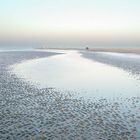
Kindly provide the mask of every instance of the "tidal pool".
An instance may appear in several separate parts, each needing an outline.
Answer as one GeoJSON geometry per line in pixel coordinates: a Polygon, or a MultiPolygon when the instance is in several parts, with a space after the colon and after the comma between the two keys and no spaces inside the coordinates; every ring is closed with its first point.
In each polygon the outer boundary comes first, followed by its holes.
{"type": "MultiPolygon", "coordinates": [[[[52,124],[56,126],[57,123],[67,127],[69,130],[74,130],[82,136],[83,128],[85,132],[83,135],[87,138],[96,136],[96,138],[109,139],[126,139],[130,140],[135,139],[140,139],[140,93],[140,80],[135,75],[131,74],[126,70],[119,67],[99,62],[97,61],[107,57],[102,57],[99,55],[106,55],[113,59],[116,55],[108,53],[103,54],[98,52],[98,56],[92,53],[93,58],[90,55],[90,59],[83,57],[82,53],[78,51],[58,51],[56,50],[52,52],[61,53],[49,57],[43,58],[39,58],[31,60],[24,61],[18,64],[12,66],[14,72],[18,77],[30,82],[43,90],[46,88],[55,88],[51,90],[61,91],[56,93],[56,97],[60,97],[60,100],[52,99],[52,96],[44,92],[44,95],[40,94],[41,97],[44,101],[45,105],[49,106],[51,106],[53,112],[50,114],[59,118],[53,118],[52,124]],[[62,93],[65,97],[69,92],[73,94],[74,92],[74,97],[69,94],[70,98],[62,100],[62,96],[58,93],[62,93]],[[62,113],[59,117],[60,110],[57,112],[56,108],[61,107],[62,113]],[[50,105],[50,102],[57,105],[54,107],[50,105]],[[100,57],[100,59],[96,59],[96,57],[100,57]],[[47,97],[50,99],[46,101],[47,97]],[[62,120],[60,119],[62,116],[62,120]]],[[[117,60],[112,62],[118,62],[119,57],[119,64],[121,59],[128,59],[127,56],[122,58],[122,54],[117,56],[117,60]]],[[[43,113],[47,116],[46,106],[45,107],[45,111],[41,113],[43,113]]],[[[57,127],[58,132],[64,129],[57,127]]],[[[74,131],[70,131],[70,134],[73,135],[74,131]]],[[[139,57],[137,59],[132,61],[139,61],[139,57]]],[[[47,128],[47,130],[52,130],[52,128],[47,128]]],[[[62,132],[63,136],[65,134],[62,132]]],[[[38,105],[38,99],[37,102],[38,105]]]]}
{"type": "MultiPolygon", "coordinates": [[[[105,64],[100,63],[91,58],[91,60],[83,57],[79,51],[59,51],[55,50],[55,52],[62,53],[60,54],[45,58],[31,60],[23,62],[24,63],[16,64],[14,67],[14,72],[18,75],[16,76],[21,77],[37,85],[42,88],[46,87],[53,88],[63,91],[69,91],[77,93],[78,97],[83,97],[87,99],[90,99],[94,97],[112,98],[123,97],[127,98],[132,97],[136,97],[140,96],[140,80],[134,77],[136,76],[131,75],[127,72],[117,67],[115,67],[105,64]]],[[[111,53],[107,54],[105,55],[111,55],[109,54],[111,53]]]]}

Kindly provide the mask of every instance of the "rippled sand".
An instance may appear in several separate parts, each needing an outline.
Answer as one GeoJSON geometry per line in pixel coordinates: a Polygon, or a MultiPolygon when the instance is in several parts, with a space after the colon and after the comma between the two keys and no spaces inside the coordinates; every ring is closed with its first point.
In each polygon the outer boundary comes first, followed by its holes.
{"type": "Polygon", "coordinates": [[[86,139],[97,140],[101,139],[106,140],[131,140],[140,139],[140,97],[124,98],[110,100],[103,98],[97,99],[96,97],[92,100],[86,101],[81,98],[75,98],[74,94],[70,93],[61,93],[52,89],[39,89],[21,79],[17,78],[14,74],[9,71],[8,66],[26,59],[32,59],[38,57],[45,57],[52,54],[45,52],[0,52],[0,139],[32,139],[63,140],[68,139],[72,140],[77,139],[82,140],[86,139]]]}

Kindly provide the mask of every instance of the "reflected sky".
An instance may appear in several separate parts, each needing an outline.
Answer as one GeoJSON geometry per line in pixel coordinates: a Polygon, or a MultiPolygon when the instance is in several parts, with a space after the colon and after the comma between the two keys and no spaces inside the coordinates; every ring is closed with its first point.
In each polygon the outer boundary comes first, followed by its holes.
{"type": "MultiPolygon", "coordinates": [[[[130,97],[139,96],[140,90],[140,81],[135,79],[136,78],[131,75],[131,77],[127,72],[120,69],[116,67],[114,67],[94,61],[89,59],[83,58],[79,52],[77,51],[56,51],[62,53],[64,54],[62,54],[53,56],[46,58],[27,61],[24,62],[15,66],[14,68],[14,72],[20,77],[26,78],[28,80],[34,83],[36,83],[41,87],[49,87],[61,90],[62,91],[73,91],[79,93],[79,96],[82,97],[88,98],[95,97],[104,97],[108,98],[125,97],[125,98],[130,97]]],[[[108,55],[114,55],[112,54],[105,54],[108,55]]]]}

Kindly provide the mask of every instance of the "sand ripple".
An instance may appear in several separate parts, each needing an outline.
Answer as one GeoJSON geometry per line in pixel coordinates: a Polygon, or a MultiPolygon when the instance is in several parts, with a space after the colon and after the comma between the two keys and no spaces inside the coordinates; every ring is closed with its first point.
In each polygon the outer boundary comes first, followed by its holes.
{"type": "Polygon", "coordinates": [[[76,139],[83,140],[87,139],[92,140],[131,140],[140,139],[140,97],[126,98],[121,98],[117,99],[109,100],[103,98],[86,101],[82,98],[78,99],[72,94],[65,93],[61,93],[52,89],[38,89],[21,79],[19,79],[7,69],[7,66],[20,61],[24,59],[29,59],[37,57],[44,57],[51,54],[40,52],[8,52],[6,53],[0,53],[0,139],[4,140],[7,139],[32,139],[39,140],[37,139],[58,140],[74,140],[76,139]]]}

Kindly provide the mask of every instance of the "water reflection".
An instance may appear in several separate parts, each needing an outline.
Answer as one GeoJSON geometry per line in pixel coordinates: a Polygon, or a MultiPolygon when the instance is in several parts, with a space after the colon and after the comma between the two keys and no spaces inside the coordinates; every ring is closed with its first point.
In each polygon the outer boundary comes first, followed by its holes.
{"type": "Polygon", "coordinates": [[[140,81],[135,79],[133,76],[131,76],[126,72],[116,67],[112,67],[112,66],[100,63],[97,62],[89,59],[83,58],[79,52],[77,51],[57,51],[64,54],[62,54],[53,56],[46,58],[39,59],[27,61],[23,63],[16,65],[15,69],[14,70],[19,77],[22,77],[27,79],[33,82],[39,83],[41,87],[50,87],[58,89],[65,91],[65,90],[72,91],[79,93],[80,98],[81,97],[87,98],[96,97],[112,98],[123,97],[130,97],[139,96],[140,90],[140,81]]]}

